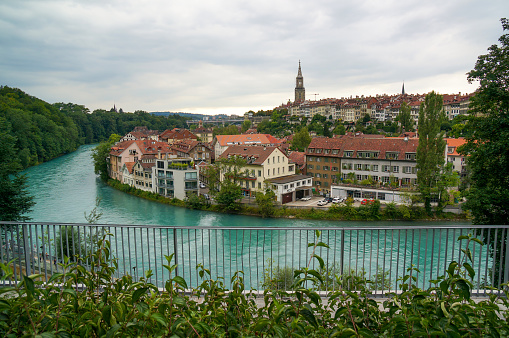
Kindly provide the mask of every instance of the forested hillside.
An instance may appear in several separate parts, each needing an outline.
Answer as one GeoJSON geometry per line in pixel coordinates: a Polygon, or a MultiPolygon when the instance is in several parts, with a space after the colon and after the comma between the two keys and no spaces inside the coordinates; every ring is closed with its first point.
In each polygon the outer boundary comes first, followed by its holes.
{"type": "Polygon", "coordinates": [[[16,138],[17,155],[22,166],[26,168],[75,150],[79,145],[99,142],[107,139],[113,133],[124,135],[132,130],[136,126],[146,126],[150,129],[162,131],[172,128],[186,126],[186,118],[178,115],[173,115],[168,117],[156,116],[140,111],[133,113],[119,113],[114,111],[96,110],[92,113],[84,106],[71,103],[60,103],[50,104],[26,93],[19,89],[2,86],[0,90],[0,124],[8,133],[16,138]]]}

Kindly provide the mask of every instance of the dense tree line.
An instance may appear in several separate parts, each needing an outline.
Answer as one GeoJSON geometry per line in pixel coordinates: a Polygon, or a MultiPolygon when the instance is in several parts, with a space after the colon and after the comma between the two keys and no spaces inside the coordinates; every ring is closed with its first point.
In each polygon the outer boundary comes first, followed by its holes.
{"type": "Polygon", "coordinates": [[[2,86],[0,90],[0,117],[5,123],[10,135],[16,139],[17,157],[23,169],[24,168],[44,162],[61,155],[76,150],[79,145],[95,143],[107,140],[111,134],[125,135],[137,126],[146,126],[150,129],[162,131],[176,127],[182,128],[186,126],[186,118],[178,115],[162,116],[155,116],[143,111],[137,111],[133,113],[120,113],[114,110],[96,110],[91,113],[85,106],[71,103],[59,103],[51,104],[30,95],[19,89],[2,86]]]}

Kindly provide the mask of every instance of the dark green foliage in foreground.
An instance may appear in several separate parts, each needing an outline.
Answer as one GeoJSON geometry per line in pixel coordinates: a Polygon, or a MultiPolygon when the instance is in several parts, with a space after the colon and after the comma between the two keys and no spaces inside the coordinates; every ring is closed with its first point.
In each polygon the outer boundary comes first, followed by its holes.
{"type": "MultiPolygon", "coordinates": [[[[161,292],[149,281],[152,276],[150,269],[138,282],[128,275],[118,278],[113,277],[118,266],[111,254],[111,248],[106,236],[98,242],[98,250],[81,262],[62,264],[62,273],[55,273],[44,286],[38,275],[25,276],[15,287],[0,287],[0,335],[7,337],[25,336],[96,337],[100,336],[111,337],[309,337],[434,337],[438,336],[457,337],[504,337],[509,335],[507,290],[500,297],[493,294],[486,300],[475,302],[470,298],[475,271],[470,249],[480,241],[469,236],[461,236],[457,239],[467,242],[459,259],[450,263],[445,275],[437,278],[429,289],[423,291],[414,285],[416,268],[408,268],[408,274],[399,279],[401,294],[388,293],[388,299],[381,304],[370,298],[370,281],[362,278],[351,278],[348,289],[339,284],[337,290],[327,293],[328,301],[324,302],[317,291],[324,283],[324,275],[310,267],[313,261],[323,270],[326,263],[315,253],[328,247],[320,238],[320,232],[316,230],[314,241],[308,244],[311,254],[308,266],[293,270],[293,276],[289,276],[291,292],[276,289],[263,291],[263,305],[255,304],[254,294],[245,290],[242,271],[236,272],[229,281],[229,289],[222,280],[211,280],[211,271],[200,264],[196,267],[202,283],[187,294],[182,291],[190,289],[185,280],[175,274],[177,266],[172,264],[173,255],[166,257],[167,263],[163,265],[170,276],[161,292]],[[315,285],[311,289],[304,285],[315,285]],[[76,285],[84,285],[83,290],[76,285]]],[[[5,279],[12,278],[13,273],[9,266],[0,263],[5,279]]]]}

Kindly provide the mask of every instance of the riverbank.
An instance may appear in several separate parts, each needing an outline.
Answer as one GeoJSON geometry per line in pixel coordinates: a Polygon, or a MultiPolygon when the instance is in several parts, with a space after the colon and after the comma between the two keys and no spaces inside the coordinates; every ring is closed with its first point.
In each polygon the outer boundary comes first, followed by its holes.
{"type": "Polygon", "coordinates": [[[393,203],[388,203],[382,206],[379,201],[368,205],[363,205],[355,206],[350,203],[338,205],[332,205],[327,208],[321,208],[314,206],[303,206],[300,208],[290,208],[283,205],[276,205],[270,213],[262,213],[256,205],[251,203],[241,203],[236,210],[228,210],[219,205],[211,203],[210,201],[200,198],[185,201],[174,198],[167,198],[156,193],[141,190],[122,183],[116,180],[111,179],[106,182],[110,187],[131,195],[160,203],[184,208],[230,214],[259,217],[337,221],[449,221],[460,221],[468,220],[468,216],[464,213],[458,214],[448,212],[444,212],[430,216],[426,214],[424,208],[419,206],[397,205],[393,203]]]}

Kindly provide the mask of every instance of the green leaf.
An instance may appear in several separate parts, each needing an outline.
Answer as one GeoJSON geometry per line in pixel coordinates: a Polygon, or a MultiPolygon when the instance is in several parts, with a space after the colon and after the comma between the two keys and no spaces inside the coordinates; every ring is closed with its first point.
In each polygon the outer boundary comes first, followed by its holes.
{"type": "Polygon", "coordinates": [[[167,323],[165,317],[161,314],[156,312],[151,314],[150,317],[155,320],[163,326],[166,327],[167,325],[167,323]]]}
{"type": "Polygon", "coordinates": [[[468,263],[464,263],[463,265],[466,269],[471,279],[473,279],[475,275],[475,272],[471,265],[468,263]]]}
{"type": "Polygon", "coordinates": [[[30,293],[30,294],[34,294],[35,290],[35,288],[34,281],[30,278],[27,276],[23,275],[23,277],[26,288],[30,293]]]}
{"type": "Polygon", "coordinates": [[[316,245],[320,247],[330,248],[326,243],[322,242],[318,242],[316,245]]]}
{"type": "Polygon", "coordinates": [[[321,234],[322,233],[318,230],[315,230],[315,234],[317,238],[319,238],[321,234]]]}
{"type": "Polygon", "coordinates": [[[102,310],[102,318],[106,324],[106,325],[110,326],[111,325],[112,309],[110,305],[106,305],[102,310]]]}
{"type": "Polygon", "coordinates": [[[465,239],[469,239],[469,237],[465,235],[462,235],[458,237],[457,241],[460,241],[465,239]]]}
{"type": "Polygon", "coordinates": [[[54,273],[50,278],[48,281],[48,284],[53,282],[55,280],[63,276],[63,274],[61,273],[54,273]]]}
{"type": "Polygon", "coordinates": [[[187,289],[188,287],[186,282],[185,279],[180,276],[176,276],[171,280],[173,281],[182,287],[182,288],[187,289]]]}
{"type": "Polygon", "coordinates": [[[482,247],[484,244],[480,239],[476,238],[472,238],[471,240],[481,245],[482,247]]]}
{"type": "Polygon", "coordinates": [[[145,294],[148,289],[148,287],[138,288],[133,294],[132,299],[132,304],[133,304],[138,301],[143,294],[145,294]]]}
{"type": "MultiPolygon", "coordinates": [[[[323,278],[320,273],[315,270],[311,269],[312,270],[308,270],[308,274],[310,274],[315,277],[322,283],[323,283],[323,278]]],[[[315,257],[319,258],[319,261],[320,259],[323,264],[323,260],[320,257],[316,256],[315,257]]]]}
{"type": "Polygon", "coordinates": [[[115,336],[115,334],[121,327],[121,325],[119,324],[115,324],[110,328],[106,334],[106,338],[109,338],[115,336]]]}
{"type": "Polygon", "coordinates": [[[319,262],[321,270],[322,269],[324,269],[325,265],[324,260],[319,256],[315,254],[313,254],[314,259],[315,257],[319,262]]]}
{"type": "Polygon", "coordinates": [[[303,308],[300,313],[309,323],[315,327],[318,327],[318,324],[315,317],[313,312],[306,308],[303,308]]]}
{"type": "Polygon", "coordinates": [[[360,328],[358,332],[360,336],[365,337],[375,337],[375,335],[369,330],[365,328],[360,328]]]}
{"type": "Polygon", "coordinates": [[[448,272],[450,276],[453,276],[455,272],[456,271],[454,271],[458,264],[456,261],[452,261],[449,265],[447,272],[448,272]]]}

